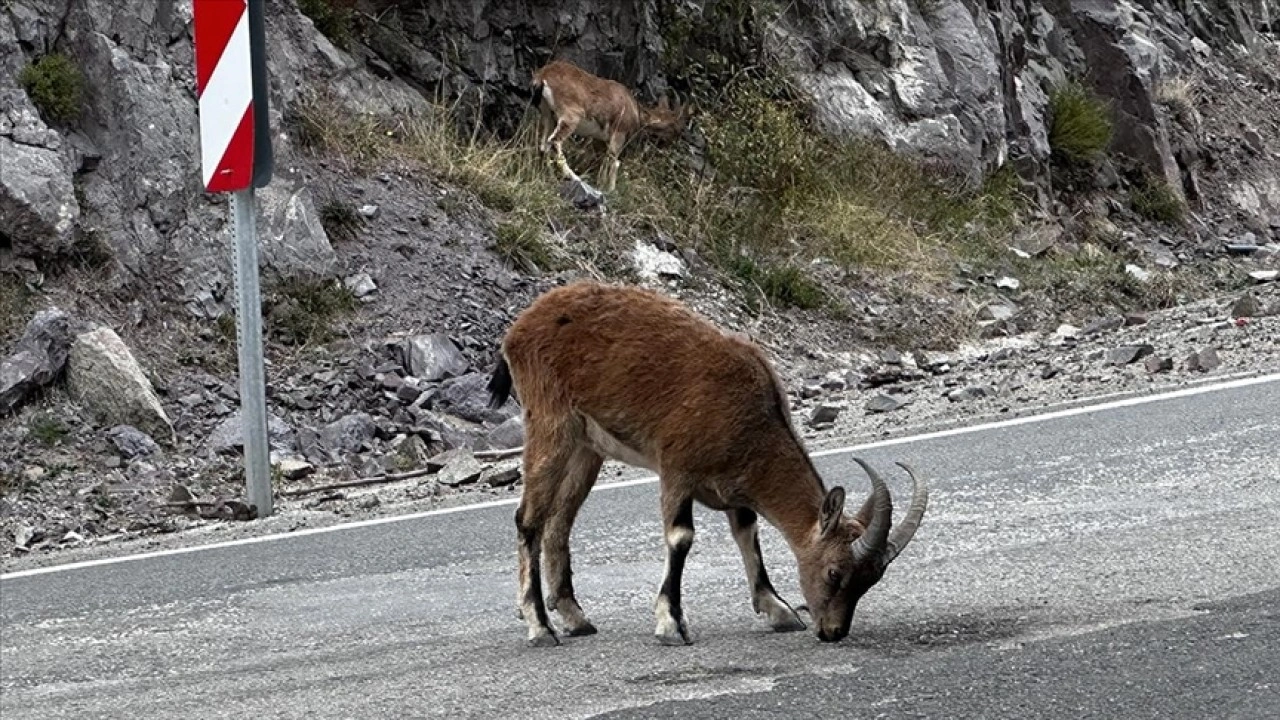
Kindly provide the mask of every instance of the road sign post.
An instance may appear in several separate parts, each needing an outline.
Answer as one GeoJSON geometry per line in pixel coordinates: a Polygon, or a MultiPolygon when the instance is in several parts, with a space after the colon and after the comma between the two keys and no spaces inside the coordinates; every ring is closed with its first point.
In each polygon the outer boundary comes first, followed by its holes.
{"type": "Polygon", "coordinates": [[[248,501],[256,507],[259,518],[273,514],[266,402],[254,189],[268,184],[273,170],[268,117],[263,0],[193,0],[196,74],[204,187],[210,193],[232,193],[232,210],[234,225],[241,422],[248,501]]]}

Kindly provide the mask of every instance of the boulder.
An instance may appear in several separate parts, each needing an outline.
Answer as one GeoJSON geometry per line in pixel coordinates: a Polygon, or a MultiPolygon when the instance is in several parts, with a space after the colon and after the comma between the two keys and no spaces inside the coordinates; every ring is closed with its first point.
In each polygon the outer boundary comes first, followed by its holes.
{"type": "Polygon", "coordinates": [[[76,337],[69,354],[68,383],[73,397],[82,404],[104,425],[131,425],[166,443],[174,440],[173,427],[150,382],[122,339],[109,327],[100,327],[76,337]]]}
{"type": "MultiPolygon", "coordinates": [[[[262,249],[263,263],[270,272],[281,279],[323,280],[335,275],[337,267],[337,258],[315,207],[310,189],[281,179],[258,191],[260,221],[258,227],[262,249]]],[[[228,232],[234,232],[234,225],[230,224],[228,232]]],[[[233,235],[229,242],[234,243],[233,235]]]]}
{"type": "Polygon", "coordinates": [[[39,312],[32,318],[15,347],[14,353],[0,363],[0,415],[12,413],[21,407],[34,391],[53,382],[65,367],[71,347],[70,319],[68,315],[55,307],[39,312]]]}

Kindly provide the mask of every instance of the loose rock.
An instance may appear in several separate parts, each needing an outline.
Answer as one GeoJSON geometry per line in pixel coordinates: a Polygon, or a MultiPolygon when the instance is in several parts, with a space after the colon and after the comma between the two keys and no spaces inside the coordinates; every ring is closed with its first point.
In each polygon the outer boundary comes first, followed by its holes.
{"type": "Polygon", "coordinates": [[[812,412],[809,422],[809,426],[815,426],[833,423],[839,416],[841,409],[839,406],[829,405],[820,405],[812,412]]]}
{"type": "Polygon", "coordinates": [[[69,326],[70,320],[67,314],[54,307],[37,313],[28,324],[23,334],[16,344],[14,354],[0,362],[0,415],[13,413],[25,403],[34,391],[53,382],[62,372],[66,364],[72,342],[69,326]]]}
{"type": "Polygon", "coordinates": [[[451,451],[455,453],[434,478],[441,484],[450,487],[456,487],[476,483],[485,469],[470,451],[462,450],[460,451],[451,451]]]}
{"type": "Polygon", "coordinates": [[[1126,365],[1148,356],[1154,352],[1154,347],[1149,344],[1138,344],[1118,347],[1107,352],[1105,363],[1109,365],[1126,365]]]}
{"type": "Polygon", "coordinates": [[[519,461],[507,461],[485,469],[480,476],[480,481],[492,487],[505,487],[515,484],[521,477],[521,465],[519,461]]]}
{"type": "Polygon", "coordinates": [[[377,426],[373,418],[366,413],[361,412],[348,415],[325,426],[321,432],[321,439],[329,450],[340,453],[355,453],[370,449],[377,432],[377,426]]]}
{"type": "Polygon", "coordinates": [[[505,421],[490,431],[486,439],[489,447],[500,450],[521,447],[524,441],[524,428],[521,416],[515,416],[505,421]]]}
{"type": "Polygon", "coordinates": [[[420,379],[432,382],[462,375],[470,365],[466,358],[447,335],[438,333],[427,335],[421,335],[408,338],[401,344],[402,362],[411,375],[420,379]]]}
{"type": "MultiPolygon", "coordinates": [[[[241,414],[237,412],[227,417],[210,435],[206,442],[206,451],[212,454],[233,454],[243,451],[243,432],[241,414]]],[[[268,442],[271,449],[282,453],[292,451],[295,441],[295,432],[283,419],[268,413],[268,442]]]]}
{"type": "Polygon", "coordinates": [[[1217,352],[1215,348],[1208,348],[1191,354],[1186,360],[1185,365],[1187,370],[1193,372],[1208,372],[1220,366],[1221,362],[1217,352]]]}
{"type": "Polygon", "coordinates": [[[174,429],[152,386],[126,345],[113,330],[107,327],[101,327],[77,337],[72,346],[68,366],[68,382],[73,395],[104,424],[131,425],[168,442],[174,441],[174,429]]]}
{"type": "Polygon", "coordinates": [[[906,403],[901,399],[894,396],[882,393],[872,397],[866,403],[864,407],[868,413],[884,413],[893,411],[902,407],[906,403]]]}
{"type": "Polygon", "coordinates": [[[115,427],[108,431],[108,437],[117,450],[124,459],[130,459],[149,456],[158,453],[160,448],[150,436],[131,426],[122,425],[115,427]]]}
{"type": "Polygon", "coordinates": [[[1235,301],[1231,307],[1230,316],[1233,318],[1250,318],[1259,315],[1262,311],[1261,305],[1256,297],[1251,293],[1247,293],[1235,301]]]}
{"type": "Polygon", "coordinates": [[[1171,371],[1174,366],[1173,360],[1171,358],[1152,355],[1147,357],[1144,364],[1148,373],[1153,374],[1161,373],[1171,371]]]}

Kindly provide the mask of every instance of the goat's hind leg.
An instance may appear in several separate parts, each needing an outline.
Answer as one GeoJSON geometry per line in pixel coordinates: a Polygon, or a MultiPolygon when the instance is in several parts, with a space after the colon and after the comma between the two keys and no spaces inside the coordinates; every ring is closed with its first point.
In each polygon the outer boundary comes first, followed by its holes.
{"type": "Polygon", "coordinates": [[[528,431],[524,452],[525,488],[515,516],[518,540],[518,579],[517,602],[520,613],[528,628],[528,643],[536,647],[554,646],[560,643],[550,625],[543,593],[541,566],[541,550],[546,529],[559,512],[556,503],[562,481],[574,453],[574,448],[555,433],[543,433],[532,427],[528,431]]]}
{"type": "Polygon", "coordinates": [[[558,482],[555,511],[545,525],[542,543],[542,549],[552,606],[563,619],[565,632],[572,637],[595,634],[598,630],[587,618],[577,600],[573,585],[569,543],[572,526],[579,510],[595,482],[603,460],[600,455],[584,447],[574,452],[558,482]]]}
{"type": "Polygon", "coordinates": [[[684,617],[681,596],[683,569],[694,539],[693,514],[693,501],[691,497],[681,497],[664,487],[661,491],[661,500],[666,550],[666,559],[663,582],[654,605],[656,621],[655,636],[663,645],[679,645],[692,643],[684,617]]]}
{"type": "Polygon", "coordinates": [[[795,611],[778,594],[770,582],[764,565],[758,537],[758,515],[747,507],[726,511],[735,541],[740,550],[752,594],[752,607],[755,612],[765,614],[774,631],[785,632],[802,630],[807,627],[795,611]]]}

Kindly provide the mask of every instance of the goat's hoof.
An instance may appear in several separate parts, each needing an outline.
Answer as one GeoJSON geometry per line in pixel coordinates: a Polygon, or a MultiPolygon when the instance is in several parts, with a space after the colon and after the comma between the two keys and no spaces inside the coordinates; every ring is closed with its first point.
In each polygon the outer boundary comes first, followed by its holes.
{"type": "Polygon", "coordinates": [[[527,641],[529,646],[537,648],[554,647],[560,645],[560,642],[554,633],[547,631],[536,634],[530,636],[527,641]]]}
{"type": "Polygon", "coordinates": [[[692,641],[687,634],[682,633],[670,634],[659,634],[655,635],[661,645],[668,646],[676,646],[691,645],[692,641]]]}
{"type": "Polygon", "coordinates": [[[661,645],[672,646],[688,645],[692,643],[687,627],[683,622],[678,623],[672,622],[659,622],[655,632],[655,636],[661,645]]]}
{"type": "Polygon", "coordinates": [[[566,628],[566,634],[573,637],[587,636],[597,634],[598,630],[590,621],[583,620],[580,624],[566,628]]]}
{"type": "Polygon", "coordinates": [[[775,620],[771,620],[770,624],[772,629],[776,632],[792,632],[806,630],[807,626],[797,615],[793,614],[789,617],[786,617],[775,620]]]}

